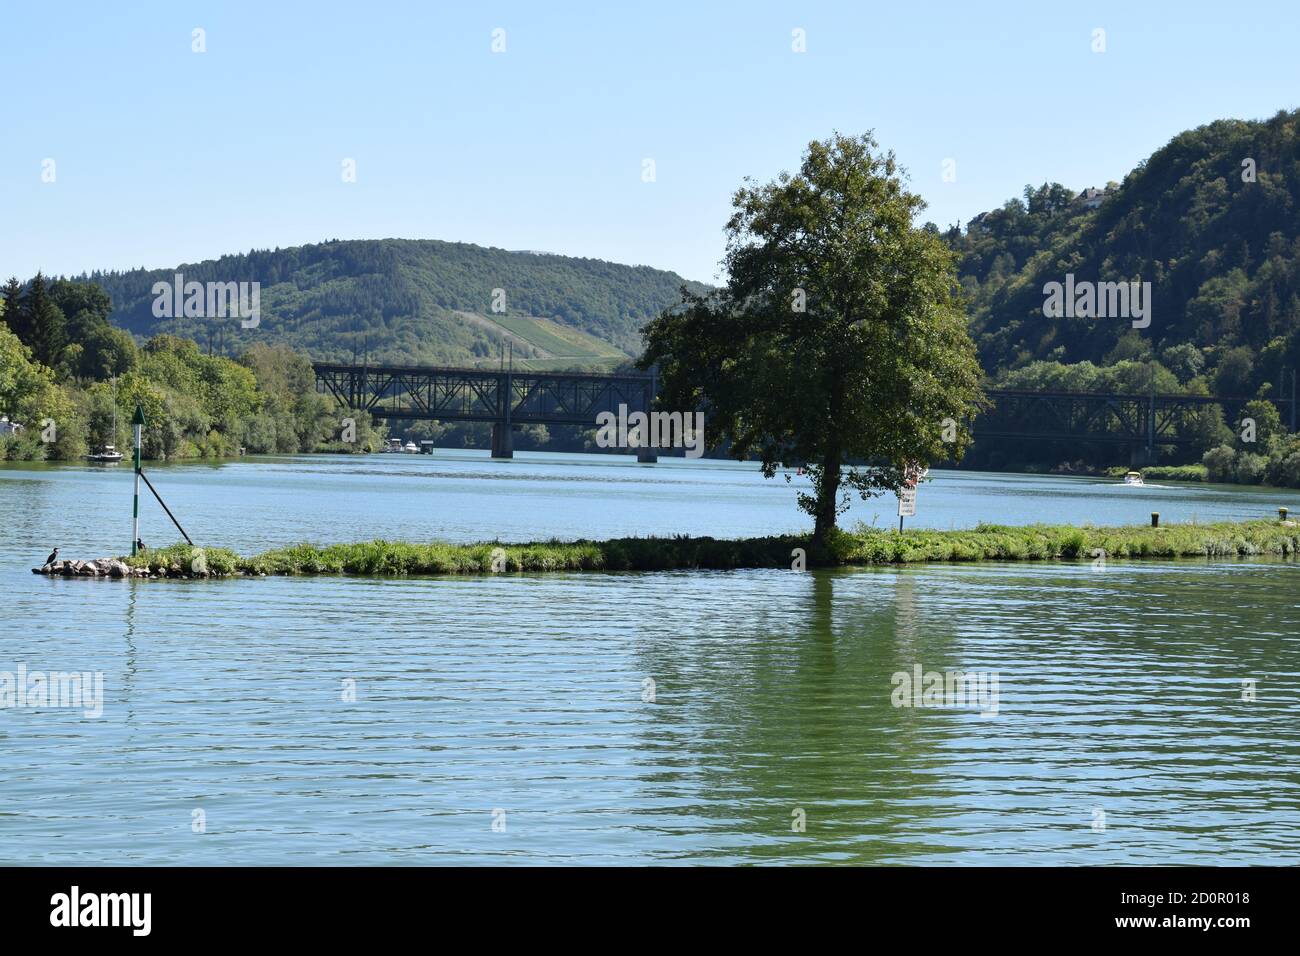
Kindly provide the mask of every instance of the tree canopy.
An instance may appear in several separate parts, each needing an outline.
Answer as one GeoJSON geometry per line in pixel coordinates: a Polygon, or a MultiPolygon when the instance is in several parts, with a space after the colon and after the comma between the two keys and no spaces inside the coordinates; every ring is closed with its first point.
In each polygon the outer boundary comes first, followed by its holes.
{"type": "Polygon", "coordinates": [[[703,409],[710,443],[729,442],[734,457],[758,456],[768,478],[780,467],[807,466],[814,494],[799,496],[799,506],[813,516],[815,542],[825,545],[853,490],[864,496],[902,487],[908,468],[959,455],[970,439],[963,427],[980,404],[982,375],[966,327],[951,252],[935,233],[912,225],[924,201],[906,190],[894,154],[881,152],[871,135],[839,136],[810,143],[799,170],[761,186],[748,181],[735,194],[727,227],[726,286],[706,294],[684,291],[681,303],[646,326],[647,349],[642,366],[658,365],[661,384],[660,407],[676,410],[703,409]]]}

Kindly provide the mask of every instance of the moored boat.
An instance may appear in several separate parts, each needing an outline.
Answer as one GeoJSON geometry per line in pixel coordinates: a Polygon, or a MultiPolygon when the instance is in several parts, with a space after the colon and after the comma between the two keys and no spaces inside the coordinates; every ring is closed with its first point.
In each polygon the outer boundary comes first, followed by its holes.
{"type": "Polygon", "coordinates": [[[88,460],[95,463],[115,463],[120,462],[123,458],[123,454],[117,451],[113,445],[109,444],[102,445],[99,451],[92,453],[87,456],[88,460]]]}
{"type": "MultiPolygon", "coordinates": [[[[101,445],[98,451],[87,455],[87,460],[93,463],[101,463],[108,464],[120,462],[124,455],[118,452],[113,444],[106,443],[101,445]]],[[[111,379],[112,391],[112,421],[110,437],[116,438],[117,431],[116,416],[117,407],[116,398],[116,376],[111,379]]]]}

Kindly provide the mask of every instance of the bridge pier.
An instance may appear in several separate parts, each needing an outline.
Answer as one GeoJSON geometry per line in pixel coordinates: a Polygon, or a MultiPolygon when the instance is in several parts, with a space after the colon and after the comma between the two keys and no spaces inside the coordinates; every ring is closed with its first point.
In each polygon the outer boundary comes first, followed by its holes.
{"type": "Polygon", "coordinates": [[[1131,449],[1130,456],[1130,466],[1135,468],[1156,465],[1158,457],[1156,451],[1145,446],[1139,446],[1131,449]]]}
{"type": "Polygon", "coordinates": [[[513,459],[513,431],[509,423],[503,422],[494,422],[492,426],[491,439],[491,458],[513,459]]]}

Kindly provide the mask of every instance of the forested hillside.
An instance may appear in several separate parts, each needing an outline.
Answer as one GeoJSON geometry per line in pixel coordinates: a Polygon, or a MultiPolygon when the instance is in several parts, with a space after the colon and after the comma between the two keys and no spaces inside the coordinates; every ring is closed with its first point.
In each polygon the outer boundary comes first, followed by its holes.
{"type": "MultiPolygon", "coordinates": [[[[1281,112],[1266,121],[1221,120],[1178,135],[1119,182],[1083,191],[1048,182],[943,234],[958,256],[958,270],[982,364],[993,382],[1006,387],[1092,391],[1185,393],[1287,399],[1300,357],[1300,112],[1281,112]],[[1149,283],[1149,325],[1137,329],[1129,317],[1060,318],[1044,315],[1048,283],[1065,283],[1069,275],[1075,283],[1149,283]]],[[[1196,421],[1191,444],[1164,457],[1196,463],[1213,480],[1300,484],[1300,439],[1286,435],[1276,409],[1262,401],[1248,406],[1257,427],[1226,421],[1216,407],[1196,421]]],[[[985,467],[1096,467],[1110,456],[1117,465],[1128,451],[1121,446],[992,440],[979,443],[967,463],[985,467]]]]}
{"type": "MultiPolygon", "coordinates": [[[[608,342],[630,356],[640,352],[640,326],[677,299],[683,279],[673,273],[646,267],[429,240],[388,239],[332,242],[228,256],[172,269],[98,273],[82,277],[104,288],[113,299],[113,322],[142,337],[164,332],[189,337],[207,346],[210,337],[225,354],[236,354],[255,342],[288,344],[318,359],[348,360],[368,354],[370,362],[459,364],[494,357],[505,335],[491,323],[476,322],[458,312],[492,315],[494,289],[504,290],[505,316],[537,316],[608,342]],[[261,316],[257,329],[241,329],[238,322],[217,322],[203,318],[156,318],[153,312],[153,284],[170,280],[179,271],[187,282],[260,282],[261,316]]],[[[580,365],[586,354],[574,356],[580,365]]]]}
{"type": "Polygon", "coordinates": [[[972,327],[985,368],[996,378],[1018,369],[1039,381],[1060,374],[1049,367],[1026,368],[1036,361],[1110,366],[1125,360],[1154,360],[1183,384],[1199,378],[1213,392],[1252,395],[1280,387],[1282,369],[1300,362],[1300,141],[1297,137],[1297,112],[1283,112],[1266,121],[1221,120],[1179,135],[1107,191],[1098,209],[1089,209],[1076,197],[1078,190],[1047,183],[945,235],[960,257],[960,277],[970,304],[972,327]],[[1089,281],[1151,281],[1152,311],[1150,327],[1139,331],[1122,319],[1054,319],[1043,316],[1044,285],[1068,274],[1089,281]]]}

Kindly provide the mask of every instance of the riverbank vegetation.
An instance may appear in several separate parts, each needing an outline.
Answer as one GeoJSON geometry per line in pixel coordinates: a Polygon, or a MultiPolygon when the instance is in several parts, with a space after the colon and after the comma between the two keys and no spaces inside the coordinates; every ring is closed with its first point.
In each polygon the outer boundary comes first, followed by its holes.
{"type": "Polygon", "coordinates": [[[853,531],[836,530],[825,549],[817,551],[808,536],[791,535],[733,540],[688,537],[615,539],[604,541],[454,544],[382,541],[330,545],[300,544],[245,557],[226,549],[175,545],[124,558],[129,565],[162,577],[249,575],[358,575],[365,576],[486,574],[516,572],[714,570],[749,568],[796,568],[801,560],[806,567],[985,561],[1094,561],[1101,559],[1287,557],[1300,553],[1300,529],[1293,521],[1261,520],[1251,522],[1118,527],[1026,526],[981,525],[969,530],[915,530],[902,533],[861,527],[853,531]]]}
{"type": "MultiPolygon", "coordinates": [[[[1193,483],[1202,483],[1209,480],[1207,467],[1203,464],[1150,466],[1140,469],[1144,479],[1150,481],[1175,481],[1193,483]]],[[[1123,478],[1131,469],[1124,466],[1116,466],[1104,470],[1107,476],[1115,478],[1123,478]]]]}
{"type": "Polygon", "coordinates": [[[289,453],[320,450],[363,451],[382,446],[383,433],[373,428],[369,414],[341,412],[324,396],[316,394],[310,359],[286,346],[251,345],[237,359],[205,353],[195,341],[161,333],[138,345],[130,334],[109,324],[111,304],[107,294],[96,285],[59,279],[49,283],[39,274],[26,285],[13,279],[3,288],[0,303],[0,414],[23,427],[0,434],[0,458],[12,460],[77,459],[107,443],[129,453],[131,416],[139,402],[149,423],[143,434],[142,456],[154,460],[235,456],[242,448],[251,453],[289,453]],[[340,442],[346,417],[354,421],[348,442],[340,442]]]}

